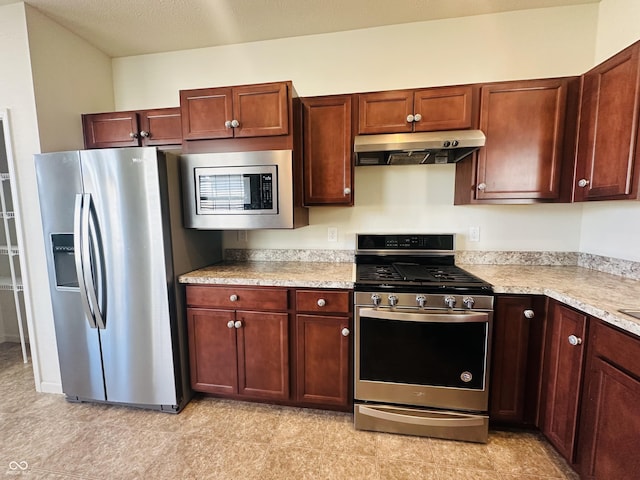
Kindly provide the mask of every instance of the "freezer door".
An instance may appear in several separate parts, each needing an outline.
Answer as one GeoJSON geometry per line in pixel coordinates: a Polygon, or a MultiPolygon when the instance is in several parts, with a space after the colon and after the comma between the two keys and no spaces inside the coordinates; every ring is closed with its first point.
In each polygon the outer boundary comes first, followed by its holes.
{"type": "Polygon", "coordinates": [[[48,273],[63,392],[70,398],[90,399],[102,401],[106,399],[102,370],[98,330],[92,327],[84,312],[75,264],[76,254],[74,244],[74,206],[77,194],[82,194],[82,185],[79,151],[35,155],[35,164],[46,252],[48,273]]]}
{"type": "Polygon", "coordinates": [[[81,151],[81,165],[85,193],[90,196],[96,228],[92,230],[102,237],[90,244],[99,246],[92,259],[100,262],[103,269],[104,283],[97,286],[97,295],[104,300],[104,329],[100,329],[100,334],[107,401],[143,405],[177,405],[169,295],[173,274],[167,253],[169,233],[167,216],[162,206],[166,199],[164,157],[159,158],[155,148],[126,148],[81,151]]]}

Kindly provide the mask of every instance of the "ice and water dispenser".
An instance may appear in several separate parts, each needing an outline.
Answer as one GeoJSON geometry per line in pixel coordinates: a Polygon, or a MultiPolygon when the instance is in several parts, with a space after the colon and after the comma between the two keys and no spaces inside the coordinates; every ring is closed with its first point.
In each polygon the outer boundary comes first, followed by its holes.
{"type": "Polygon", "coordinates": [[[64,233],[60,234],[51,234],[54,264],[55,269],[56,287],[60,289],[69,288],[77,289],[79,287],[75,264],[74,235],[71,233],[64,233]]]}

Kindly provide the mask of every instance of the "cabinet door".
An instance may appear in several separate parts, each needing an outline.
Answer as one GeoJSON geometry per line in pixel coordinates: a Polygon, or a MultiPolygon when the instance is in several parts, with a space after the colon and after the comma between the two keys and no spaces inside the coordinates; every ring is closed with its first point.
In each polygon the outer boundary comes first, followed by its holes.
{"type": "Polygon", "coordinates": [[[492,364],[490,387],[490,415],[491,421],[522,425],[535,425],[539,391],[540,371],[539,367],[542,355],[542,337],[545,318],[545,298],[536,296],[497,296],[493,325],[492,364]]]}
{"type": "Polygon", "coordinates": [[[485,146],[478,151],[476,199],[553,199],[559,197],[565,114],[567,81],[563,79],[550,79],[485,85],[481,88],[480,127],[487,137],[485,146]]]}
{"type": "Polygon", "coordinates": [[[637,412],[640,401],[640,338],[616,330],[598,321],[593,321],[590,333],[589,367],[586,373],[580,429],[580,442],[578,454],[579,470],[583,478],[602,480],[637,478],[640,471],[640,458],[637,454],[637,447],[640,443],[640,417],[637,412]]]}
{"type": "Polygon", "coordinates": [[[233,311],[188,308],[187,312],[190,364],[191,385],[195,391],[226,394],[235,394],[238,390],[236,338],[236,329],[228,326],[230,321],[232,326],[235,319],[233,311]]]}
{"type": "Polygon", "coordinates": [[[304,201],[305,205],[353,205],[353,194],[352,189],[353,171],[352,100],[351,95],[303,98],[303,135],[304,201]]]}
{"type": "Polygon", "coordinates": [[[180,108],[170,108],[146,110],[139,112],[140,118],[140,135],[144,146],[180,145],[182,142],[181,117],[180,108]]]}
{"type": "Polygon", "coordinates": [[[118,147],[134,147],[139,146],[140,142],[139,138],[138,117],[136,111],[128,111],[124,112],[116,112],[93,114],[86,114],[82,115],[84,141],[86,149],[118,147]]]}
{"type": "Polygon", "coordinates": [[[391,91],[367,93],[359,95],[359,113],[358,134],[401,133],[413,131],[413,123],[407,120],[407,116],[414,114],[413,97],[413,91],[409,90],[391,91]]]}
{"type": "Polygon", "coordinates": [[[233,100],[231,88],[212,88],[180,91],[180,101],[182,132],[183,139],[187,140],[229,138],[233,137],[233,128],[225,126],[225,122],[233,120],[233,100]]]}
{"type": "Polygon", "coordinates": [[[272,83],[270,84],[252,85],[233,87],[233,119],[237,120],[239,125],[233,129],[235,137],[250,137],[284,135],[289,133],[288,96],[287,83],[272,83]]]}
{"type": "Polygon", "coordinates": [[[414,131],[418,132],[457,129],[464,129],[471,128],[472,122],[473,88],[469,86],[461,86],[459,87],[451,87],[433,88],[416,91],[414,97],[414,113],[421,114],[421,119],[414,122],[414,131]]]}
{"type": "Polygon", "coordinates": [[[549,440],[569,462],[573,461],[578,416],[579,396],[583,374],[584,344],[581,340],[585,339],[587,316],[561,304],[553,302],[549,317],[544,361],[543,388],[544,393],[542,402],[543,408],[542,416],[543,420],[542,431],[549,440]],[[574,337],[579,343],[574,345],[569,341],[574,337]]]}
{"type": "Polygon", "coordinates": [[[296,350],[297,381],[296,398],[298,402],[319,405],[330,405],[348,407],[350,403],[349,380],[350,339],[349,318],[314,315],[296,315],[296,329],[297,333],[296,350]]]}
{"type": "Polygon", "coordinates": [[[289,398],[289,360],[288,337],[288,315],[284,313],[273,313],[238,311],[235,319],[241,323],[235,325],[238,337],[238,360],[239,394],[253,397],[279,399],[285,400],[289,398]]]}
{"type": "Polygon", "coordinates": [[[638,120],[640,96],[640,44],[635,44],[583,75],[577,158],[576,187],[576,200],[609,199],[617,199],[634,198],[638,196],[638,120]]]}

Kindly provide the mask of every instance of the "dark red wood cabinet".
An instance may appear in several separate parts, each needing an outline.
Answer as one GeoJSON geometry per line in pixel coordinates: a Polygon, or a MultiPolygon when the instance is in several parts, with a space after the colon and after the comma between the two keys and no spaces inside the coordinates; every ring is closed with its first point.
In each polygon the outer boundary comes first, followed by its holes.
{"type": "Polygon", "coordinates": [[[304,204],[308,206],[319,205],[353,205],[353,135],[352,106],[353,100],[351,95],[340,95],[336,96],[302,98],[303,118],[303,158],[304,180],[304,204]]]}
{"type": "Polygon", "coordinates": [[[147,110],[83,114],[82,117],[84,141],[86,149],[121,147],[152,146],[161,146],[180,145],[182,141],[182,134],[180,108],[171,108],[151,109],[147,110]]]}
{"type": "Polygon", "coordinates": [[[296,401],[302,404],[332,406],[346,410],[352,407],[351,369],[352,338],[351,329],[352,294],[348,291],[310,290],[297,290],[296,295],[296,368],[296,401]]]}
{"type": "Polygon", "coordinates": [[[364,93],[358,95],[358,134],[404,133],[472,128],[475,94],[475,87],[470,85],[456,86],[438,87],[416,90],[402,90],[364,93]]]}
{"type": "Polygon", "coordinates": [[[640,160],[638,159],[640,150],[640,139],[638,135],[640,107],[640,41],[583,74],[582,81],[581,104],[575,182],[575,201],[614,199],[635,199],[640,197],[640,160]]]}
{"type": "Polygon", "coordinates": [[[539,395],[542,349],[546,312],[546,297],[533,295],[498,295],[496,300],[493,323],[493,337],[491,362],[489,415],[492,423],[519,426],[536,426],[539,395]]]}

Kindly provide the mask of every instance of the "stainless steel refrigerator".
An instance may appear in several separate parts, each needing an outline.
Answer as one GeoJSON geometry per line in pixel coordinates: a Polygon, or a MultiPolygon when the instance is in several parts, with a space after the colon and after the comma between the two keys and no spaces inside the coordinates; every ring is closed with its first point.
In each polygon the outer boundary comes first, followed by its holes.
{"type": "Polygon", "coordinates": [[[191,394],[189,383],[184,294],[177,281],[177,275],[221,260],[221,232],[187,230],[182,227],[178,157],[149,147],[64,152],[35,155],[35,162],[47,256],[47,262],[63,391],[69,401],[91,401],[124,404],[177,412],[189,401],[191,394]]]}

